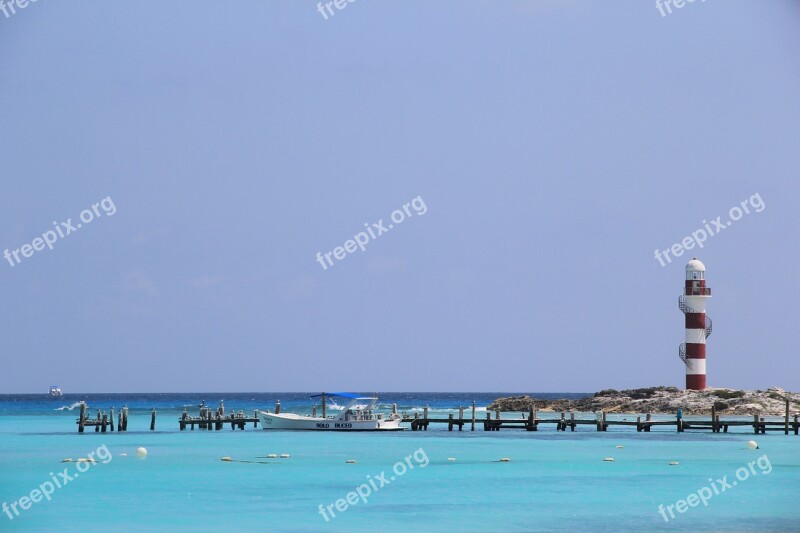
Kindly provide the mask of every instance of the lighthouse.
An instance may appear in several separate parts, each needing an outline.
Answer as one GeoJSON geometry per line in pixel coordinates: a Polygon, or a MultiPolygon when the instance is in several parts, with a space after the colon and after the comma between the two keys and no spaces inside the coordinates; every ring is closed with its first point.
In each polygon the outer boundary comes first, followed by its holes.
{"type": "Polygon", "coordinates": [[[712,320],[706,316],[706,300],[711,297],[711,289],[706,286],[705,267],[703,263],[695,257],[686,264],[686,277],[684,290],[679,299],[679,308],[685,315],[685,342],[679,346],[679,356],[686,366],[686,390],[702,390],[706,388],[706,341],[712,331],[712,320]]]}

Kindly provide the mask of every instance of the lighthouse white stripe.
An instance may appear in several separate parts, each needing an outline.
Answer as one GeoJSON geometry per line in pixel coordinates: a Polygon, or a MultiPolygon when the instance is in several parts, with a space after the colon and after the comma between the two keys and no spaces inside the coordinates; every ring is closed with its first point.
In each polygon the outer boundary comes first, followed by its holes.
{"type": "Polygon", "coordinates": [[[705,329],[685,329],[685,343],[705,344],[706,342],[705,329]]]}
{"type": "Polygon", "coordinates": [[[686,375],[706,375],[706,359],[696,359],[686,358],[686,375]]]}
{"type": "Polygon", "coordinates": [[[706,311],[706,299],[711,296],[686,296],[685,298],[687,306],[695,312],[700,313],[706,311]]]}

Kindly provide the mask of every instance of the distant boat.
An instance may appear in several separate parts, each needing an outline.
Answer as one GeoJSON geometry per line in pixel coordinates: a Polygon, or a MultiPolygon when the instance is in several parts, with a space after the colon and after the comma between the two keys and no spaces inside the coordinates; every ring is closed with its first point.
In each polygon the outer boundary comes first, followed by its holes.
{"type": "Polygon", "coordinates": [[[63,396],[62,390],[57,386],[56,385],[52,385],[49,390],[49,396],[52,398],[58,398],[63,396]]]}
{"type": "Polygon", "coordinates": [[[317,407],[314,407],[314,413],[310,416],[291,413],[272,413],[268,411],[256,411],[263,429],[331,431],[401,431],[405,428],[400,427],[401,417],[394,413],[385,418],[383,414],[374,414],[373,410],[378,401],[378,397],[362,397],[347,393],[322,393],[311,398],[321,398],[321,416],[316,416],[317,407]],[[332,416],[327,416],[327,406],[326,399],[331,396],[349,400],[332,416]]]}

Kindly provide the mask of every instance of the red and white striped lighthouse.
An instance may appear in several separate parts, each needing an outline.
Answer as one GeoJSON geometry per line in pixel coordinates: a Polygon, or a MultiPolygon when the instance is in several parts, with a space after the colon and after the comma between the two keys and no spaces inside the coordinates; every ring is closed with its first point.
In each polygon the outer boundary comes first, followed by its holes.
{"type": "Polygon", "coordinates": [[[684,292],[679,298],[679,307],[685,316],[685,342],[679,346],[679,356],[686,365],[686,389],[693,390],[702,390],[706,388],[706,340],[712,333],[712,320],[706,316],[706,299],[711,297],[711,290],[706,285],[704,264],[696,258],[692,258],[686,266],[686,276],[684,292]]]}

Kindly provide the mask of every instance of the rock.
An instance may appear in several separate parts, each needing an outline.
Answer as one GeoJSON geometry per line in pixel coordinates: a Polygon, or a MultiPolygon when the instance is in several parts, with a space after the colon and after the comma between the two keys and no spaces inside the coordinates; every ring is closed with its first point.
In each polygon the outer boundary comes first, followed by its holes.
{"type": "Polygon", "coordinates": [[[619,394],[618,390],[612,389],[605,389],[607,390],[602,390],[594,394],[595,397],[606,396],[614,396],[619,394]]]}

